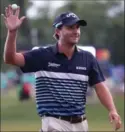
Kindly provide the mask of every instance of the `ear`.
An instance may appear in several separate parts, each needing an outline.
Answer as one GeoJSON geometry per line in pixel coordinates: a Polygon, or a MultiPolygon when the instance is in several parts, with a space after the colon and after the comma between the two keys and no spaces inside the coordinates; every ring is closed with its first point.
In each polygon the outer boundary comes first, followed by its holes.
{"type": "Polygon", "coordinates": [[[60,29],[56,28],[55,30],[55,34],[60,35],[60,29]]]}

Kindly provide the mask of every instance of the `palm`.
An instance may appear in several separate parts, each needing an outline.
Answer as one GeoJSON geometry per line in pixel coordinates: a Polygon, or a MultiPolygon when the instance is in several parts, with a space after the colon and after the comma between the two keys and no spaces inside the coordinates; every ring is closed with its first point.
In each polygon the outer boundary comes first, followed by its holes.
{"type": "Polygon", "coordinates": [[[9,16],[6,20],[6,27],[10,30],[14,30],[20,27],[21,23],[20,19],[16,16],[14,15],[9,16]]]}
{"type": "Polygon", "coordinates": [[[6,28],[7,26],[8,30],[13,31],[13,30],[17,30],[20,26],[25,18],[24,16],[19,19],[18,16],[19,18],[20,8],[18,8],[14,11],[11,6],[10,4],[5,10],[5,17],[4,17],[6,28]]]}

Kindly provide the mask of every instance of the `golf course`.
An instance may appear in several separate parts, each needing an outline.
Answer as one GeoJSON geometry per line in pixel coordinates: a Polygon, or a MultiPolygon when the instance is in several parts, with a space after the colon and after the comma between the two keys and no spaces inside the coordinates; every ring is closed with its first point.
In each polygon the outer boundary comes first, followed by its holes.
{"type": "MultiPolygon", "coordinates": [[[[20,132],[27,131],[39,131],[39,130],[41,126],[41,120],[39,116],[37,114],[35,102],[35,98],[34,100],[33,98],[27,101],[21,102],[18,100],[17,95],[15,90],[10,90],[7,95],[1,95],[1,132],[8,131],[22,131],[20,132]]],[[[108,113],[106,109],[97,101],[97,103],[91,104],[87,104],[86,106],[86,110],[89,127],[89,131],[114,131],[113,126],[109,121],[108,117],[108,113]]],[[[115,96],[114,98],[116,106],[120,115],[122,119],[123,124],[124,124],[124,96],[115,96]]],[[[124,131],[124,125],[121,126],[123,127],[118,131],[124,131]]]]}

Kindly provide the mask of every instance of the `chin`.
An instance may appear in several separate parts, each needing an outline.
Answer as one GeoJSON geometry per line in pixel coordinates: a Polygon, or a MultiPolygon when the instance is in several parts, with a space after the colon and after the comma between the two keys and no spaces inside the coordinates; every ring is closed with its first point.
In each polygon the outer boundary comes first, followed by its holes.
{"type": "Polygon", "coordinates": [[[73,39],[71,42],[75,44],[77,44],[79,41],[79,39],[73,39]]]}
{"type": "Polygon", "coordinates": [[[71,42],[73,46],[74,45],[78,43],[78,41],[73,41],[71,42]]]}
{"type": "Polygon", "coordinates": [[[75,42],[71,42],[70,45],[73,45],[71,46],[78,44],[75,42]]]}

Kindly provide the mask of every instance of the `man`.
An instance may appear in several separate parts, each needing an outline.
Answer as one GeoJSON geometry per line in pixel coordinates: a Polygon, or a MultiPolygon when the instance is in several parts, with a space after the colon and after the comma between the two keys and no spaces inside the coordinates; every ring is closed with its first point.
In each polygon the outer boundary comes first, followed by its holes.
{"type": "Polygon", "coordinates": [[[110,121],[114,121],[116,130],[121,127],[121,121],[116,109],[111,95],[109,91],[104,82],[104,78],[97,61],[96,60],[91,53],[78,49],[76,45],[80,38],[80,26],[86,26],[87,22],[84,20],[80,20],[74,13],[70,12],[63,13],[56,18],[53,25],[55,28],[55,36],[58,41],[56,45],[45,48],[41,48],[29,51],[25,53],[16,53],[16,43],[17,31],[20,26],[25,18],[25,17],[18,18],[20,9],[19,8],[15,11],[14,15],[10,4],[6,9],[4,18],[6,26],[8,30],[7,38],[5,43],[4,54],[4,59],[5,63],[15,65],[20,67],[23,72],[35,72],[36,78],[36,99],[37,109],[39,114],[42,119],[42,130],[45,131],[84,131],[84,132],[88,131],[88,126],[85,111],[86,97],[86,93],[88,85],[95,86],[95,90],[102,104],[108,109],[110,121]]]}

